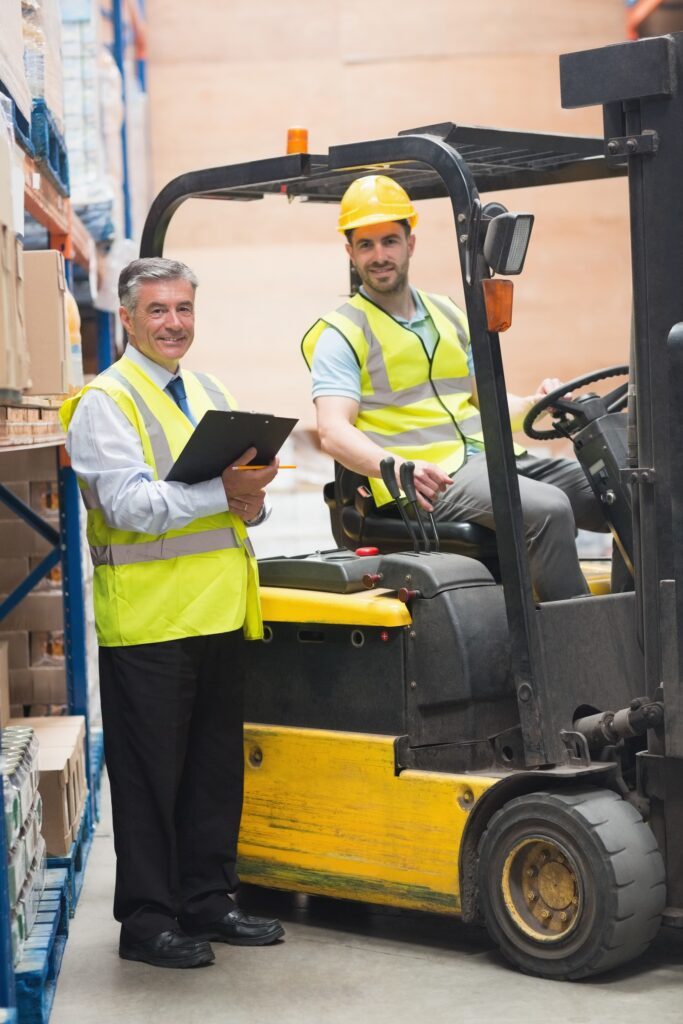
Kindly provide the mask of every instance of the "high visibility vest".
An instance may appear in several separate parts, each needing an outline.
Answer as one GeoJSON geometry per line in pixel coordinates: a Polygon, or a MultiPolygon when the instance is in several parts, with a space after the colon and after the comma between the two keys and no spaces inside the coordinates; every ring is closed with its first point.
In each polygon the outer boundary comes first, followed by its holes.
{"type": "MultiPolygon", "coordinates": [[[[411,460],[423,460],[439,465],[448,475],[456,472],[465,461],[467,441],[483,442],[480,413],[471,402],[473,383],[468,366],[469,333],[465,314],[447,297],[417,292],[438,333],[437,343],[430,358],[419,335],[358,293],[336,310],[316,322],[303,339],[302,352],[310,369],[316,344],[326,327],[334,327],[352,348],[361,371],[361,397],[355,426],[374,442],[392,454],[411,460]]],[[[382,479],[370,477],[369,484],[378,507],[392,500],[382,479]]]]}
{"type": "MultiPolygon", "coordinates": [[[[263,634],[256,562],[243,520],[227,511],[195,519],[186,526],[155,535],[117,529],[109,526],[93,492],[79,479],[82,496],[87,510],[87,536],[94,567],[93,590],[97,636],[100,646],[124,646],[226,632],[242,627],[247,639],[260,639],[263,634]]],[[[192,433],[192,425],[170,396],[156,386],[138,365],[124,356],[61,406],[60,419],[66,431],[83,396],[90,388],[106,392],[115,402],[140,436],[145,462],[153,469],[154,479],[164,479],[192,433]]],[[[183,371],[188,401],[198,420],[207,410],[235,408],[234,400],[218,381],[208,375],[183,371]]]]}

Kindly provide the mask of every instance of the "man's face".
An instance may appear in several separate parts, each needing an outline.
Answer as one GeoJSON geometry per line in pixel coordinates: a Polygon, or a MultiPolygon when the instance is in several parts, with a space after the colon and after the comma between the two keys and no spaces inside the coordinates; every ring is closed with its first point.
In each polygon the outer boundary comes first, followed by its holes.
{"type": "Polygon", "coordinates": [[[381,294],[387,294],[401,291],[407,284],[410,259],[414,251],[415,239],[413,235],[407,235],[403,225],[397,222],[388,222],[354,229],[347,251],[366,289],[381,294]]]}
{"type": "Polygon", "coordinates": [[[178,364],[190,347],[194,338],[194,289],[188,281],[180,278],[171,280],[143,281],[139,288],[135,311],[131,314],[122,306],[119,311],[122,323],[128,334],[131,344],[147,357],[172,372],[176,370],[178,364]]]}

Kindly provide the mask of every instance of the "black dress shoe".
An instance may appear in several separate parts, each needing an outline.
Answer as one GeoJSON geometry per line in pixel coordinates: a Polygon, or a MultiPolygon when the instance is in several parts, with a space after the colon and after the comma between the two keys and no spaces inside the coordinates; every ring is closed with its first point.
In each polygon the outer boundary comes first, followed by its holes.
{"type": "Polygon", "coordinates": [[[213,962],[215,957],[209,942],[201,940],[197,937],[191,937],[178,930],[167,930],[144,940],[130,941],[122,933],[119,948],[119,956],[123,959],[142,962],[158,967],[175,968],[192,968],[207,965],[213,962]]]}
{"type": "Polygon", "coordinates": [[[272,944],[284,936],[284,930],[278,919],[269,919],[247,915],[239,907],[235,907],[222,918],[207,925],[182,925],[188,933],[197,938],[244,946],[259,946],[272,944]]]}

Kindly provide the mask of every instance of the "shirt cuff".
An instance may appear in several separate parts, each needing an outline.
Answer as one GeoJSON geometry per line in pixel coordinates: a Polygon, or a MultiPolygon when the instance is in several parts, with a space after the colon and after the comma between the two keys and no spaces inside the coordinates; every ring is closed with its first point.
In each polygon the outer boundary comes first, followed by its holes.
{"type": "Polygon", "coordinates": [[[228,502],[222,478],[218,477],[213,479],[192,485],[192,496],[193,504],[196,508],[197,518],[212,515],[229,510],[228,502]]]}

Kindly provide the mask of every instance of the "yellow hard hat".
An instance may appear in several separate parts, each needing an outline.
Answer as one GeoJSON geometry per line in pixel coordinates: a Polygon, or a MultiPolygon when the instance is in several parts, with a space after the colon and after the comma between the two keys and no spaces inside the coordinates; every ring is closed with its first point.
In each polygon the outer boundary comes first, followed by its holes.
{"type": "Polygon", "coordinates": [[[371,175],[355,179],[346,191],[341,200],[338,230],[342,233],[358,227],[393,221],[407,220],[412,230],[417,223],[418,216],[407,193],[397,182],[385,175],[371,175]]]}

